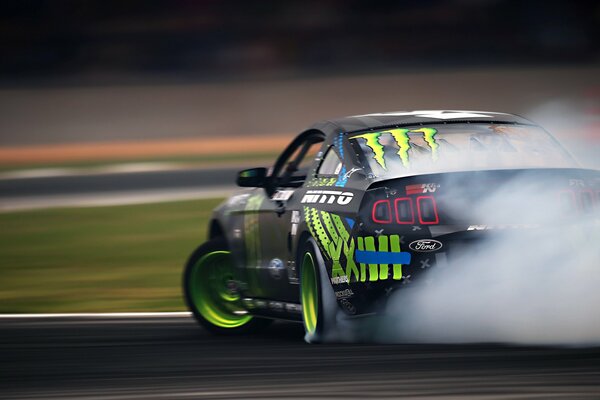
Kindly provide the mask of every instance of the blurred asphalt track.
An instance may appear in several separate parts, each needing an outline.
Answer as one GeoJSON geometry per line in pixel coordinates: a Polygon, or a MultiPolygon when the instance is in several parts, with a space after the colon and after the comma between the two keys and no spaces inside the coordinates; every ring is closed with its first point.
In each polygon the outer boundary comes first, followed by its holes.
{"type": "Polygon", "coordinates": [[[240,168],[220,168],[216,169],[184,169],[162,170],[128,173],[107,173],[69,176],[65,175],[41,177],[0,179],[0,211],[5,211],[62,206],[86,206],[140,203],[215,197],[224,197],[235,190],[235,180],[237,172],[240,168]]]}
{"type": "Polygon", "coordinates": [[[483,398],[488,399],[537,398],[596,399],[600,397],[600,348],[571,348],[525,347],[480,344],[474,345],[388,345],[364,344],[308,345],[304,343],[302,325],[290,323],[277,323],[260,335],[244,337],[213,337],[203,330],[189,317],[143,318],[60,319],[3,319],[0,325],[0,397],[16,399],[35,398],[99,399],[232,398],[384,398],[417,397],[428,399],[483,398]]]}

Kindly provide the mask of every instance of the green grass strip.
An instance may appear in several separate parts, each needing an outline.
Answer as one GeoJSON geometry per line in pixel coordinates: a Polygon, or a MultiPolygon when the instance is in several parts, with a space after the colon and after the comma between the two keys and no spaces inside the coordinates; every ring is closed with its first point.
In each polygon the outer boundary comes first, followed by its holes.
{"type": "Polygon", "coordinates": [[[156,204],[90,208],[53,209],[0,214],[0,313],[163,311],[185,310],[181,292],[181,277],[183,266],[189,254],[205,240],[207,223],[212,209],[222,200],[212,199],[156,204]]]}

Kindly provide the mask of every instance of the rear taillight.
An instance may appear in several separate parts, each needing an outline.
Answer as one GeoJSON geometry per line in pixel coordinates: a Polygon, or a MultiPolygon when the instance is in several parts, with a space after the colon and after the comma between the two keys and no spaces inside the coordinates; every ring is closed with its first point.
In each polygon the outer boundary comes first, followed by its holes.
{"type": "Polygon", "coordinates": [[[594,199],[593,192],[590,190],[585,190],[580,193],[580,197],[581,209],[584,212],[592,212],[594,209],[594,199]]]}
{"type": "Polygon", "coordinates": [[[576,209],[576,200],[574,192],[570,191],[561,191],[559,194],[560,205],[562,209],[566,211],[568,210],[572,210],[576,209]]]}
{"type": "Polygon", "coordinates": [[[439,219],[436,201],[433,196],[420,196],[415,199],[408,197],[397,198],[393,200],[393,204],[389,199],[383,200],[379,200],[374,203],[372,209],[372,221],[379,224],[389,224],[393,221],[398,224],[403,225],[413,225],[418,218],[419,223],[426,225],[439,223],[439,219]],[[416,201],[416,208],[414,204],[416,201]]]}
{"type": "Polygon", "coordinates": [[[590,213],[596,210],[600,210],[600,191],[592,192],[594,191],[588,189],[578,190],[568,189],[570,190],[563,190],[559,192],[559,204],[563,212],[570,213],[590,213]]]}
{"type": "Polygon", "coordinates": [[[421,196],[416,199],[419,219],[420,224],[439,224],[439,219],[437,210],[437,206],[435,200],[432,196],[421,196]]]}
{"type": "Polygon", "coordinates": [[[392,222],[392,214],[391,209],[390,200],[379,200],[374,203],[372,211],[372,220],[377,223],[384,224],[388,224],[392,222]]]}
{"type": "Polygon", "coordinates": [[[412,199],[407,197],[403,198],[398,198],[394,200],[394,207],[396,215],[396,222],[399,224],[414,224],[415,219],[414,214],[412,203],[412,199]]]}

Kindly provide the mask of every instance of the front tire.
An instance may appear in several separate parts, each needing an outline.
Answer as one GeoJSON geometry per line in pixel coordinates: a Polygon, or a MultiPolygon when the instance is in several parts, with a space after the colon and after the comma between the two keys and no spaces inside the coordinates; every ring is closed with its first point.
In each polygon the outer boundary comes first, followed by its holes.
{"type": "Polygon", "coordinates": [[[198,322],[210,332],[218,334],[239,334],[250,333],[260,329],[267,325],[270,321],[252,316],[241,305],[239,293],[232,291],[229,284],[234,278],[234,264],[226,242],[223,238],[218,238],[209,241],[198,247],[190,257],[185,268],[183,280],[185,299],[189,308],[198,322]]]}

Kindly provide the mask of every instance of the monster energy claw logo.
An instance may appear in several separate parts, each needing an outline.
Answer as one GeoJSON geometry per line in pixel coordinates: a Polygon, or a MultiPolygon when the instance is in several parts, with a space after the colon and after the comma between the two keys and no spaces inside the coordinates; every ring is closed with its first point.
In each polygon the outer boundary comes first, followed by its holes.
{"type": "Polygon", "coordinates": [[[384,154],[384,147],[380,141],[383,134],[387,133],[393,137],[398,147],[398,155],[404,167],[409,167],[409,151],[411,147],[409,134],[416,134],[421,133],[423,139],[427,144],[431,150],[432,161],[438,161],[438,151],[439,145],[436,141],[435,136],[438,130],[431,128],[423,128],[410,130],[398,128],[386,131],[361,134],[352,137],[349,139],[364,139],[367,145],[373,152],[373,158],[383,169],[387,169],[384,154]]]}

